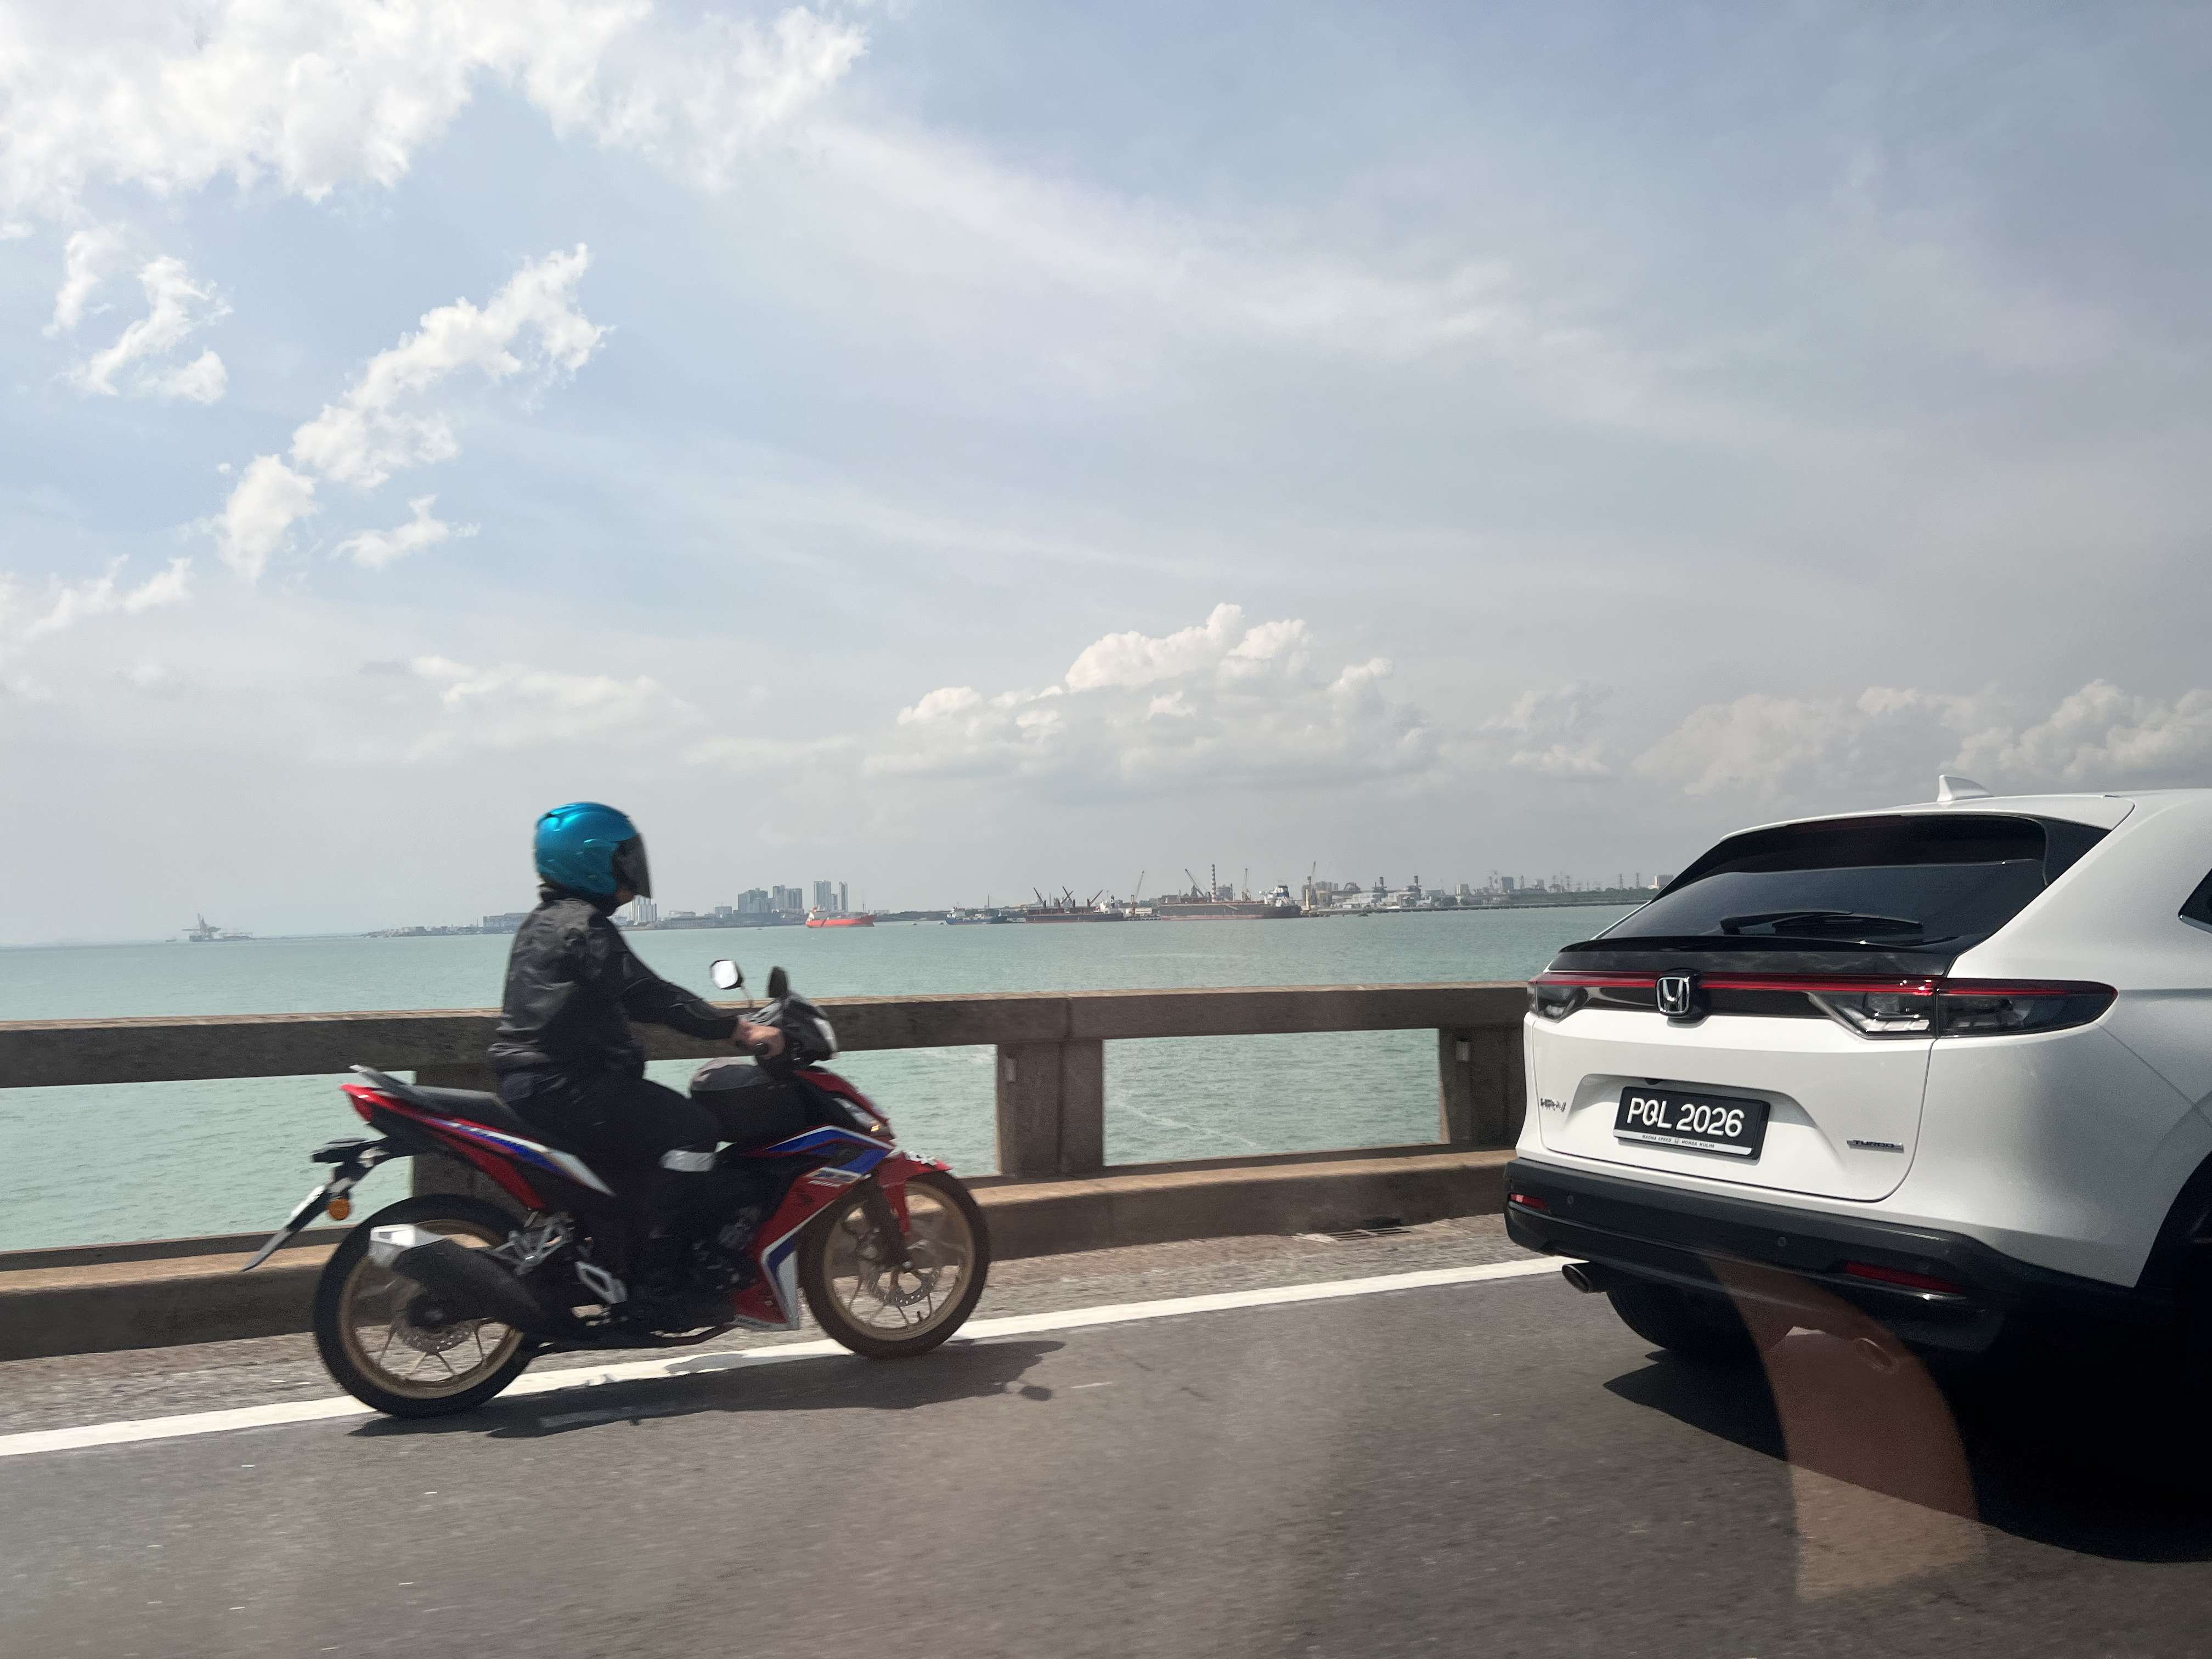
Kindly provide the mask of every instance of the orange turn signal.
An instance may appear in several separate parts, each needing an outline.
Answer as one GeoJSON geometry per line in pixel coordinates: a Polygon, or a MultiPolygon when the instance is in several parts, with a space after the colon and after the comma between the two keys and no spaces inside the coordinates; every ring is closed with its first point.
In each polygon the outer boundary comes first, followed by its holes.
{"type": "Polygon", "coordinates": [[[352,1206],[349,1198],[341,1196],[332,1199],[328,1205],[328,1214],[335,1220],[343,1221],[347,1219],[351,1213],[352,1206]]]}

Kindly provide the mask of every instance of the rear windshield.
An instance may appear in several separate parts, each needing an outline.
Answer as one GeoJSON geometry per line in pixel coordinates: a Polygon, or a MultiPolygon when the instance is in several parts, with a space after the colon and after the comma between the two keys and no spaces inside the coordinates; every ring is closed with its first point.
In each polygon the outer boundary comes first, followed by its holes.
{"type": "Polygon", "coordinates": [[[1782,826],[1731,836],[1698,860],[1657,898],[1601,936],[1608,943],[1640,939],[1709,940],[1717,946],[1796,950],[1851,947],[1905,951],[1924,948],[1954,955],[1994,934],[2106,832],[2061,820],[1994,815],[1892,815],[1782,826]]]}

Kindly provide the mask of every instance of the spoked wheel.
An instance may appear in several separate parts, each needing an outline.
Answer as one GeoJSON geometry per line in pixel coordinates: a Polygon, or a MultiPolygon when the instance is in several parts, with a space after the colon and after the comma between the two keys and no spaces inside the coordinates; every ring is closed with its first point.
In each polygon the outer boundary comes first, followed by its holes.
{"type": "Polygon", "coordinates": [[[488,1202],[459,1194],[423,1194],[403,1200],[374,1214],[351,1231],[325,1267],[317,1288],[314,1332],[320,1356],[335,1380],[354,1397],[380,1412],[399,1417],[428,1417],[468,1410],[495,1396],[526,1366],[533,1352],[523,1332],[495,1322],[450,1318],[425,1288],[379,1265],[368,1255],[372,1228],[405,1222],[449,1237],[472,1249],[503,1243],[516,1224],[511,1217],[488,1202]]]}
{"type": "Polygon", "coordinates": [[[928,1351],[948,1339],[969,1317],[982,1291],[989,1262],[989,1241],[981,1213],[963,1185],[949,1175],[931,1171],[915,1175],[905,1183],[910,1227],[905,1243],[911,1266],[901,1266],[890,1242],[880,1236],[858,1188],[809,1229],[800,1246],[799,1276],[807,1304],[828,1335],[854,1352],[874,1358],[905,1358],[928,1351]]]}

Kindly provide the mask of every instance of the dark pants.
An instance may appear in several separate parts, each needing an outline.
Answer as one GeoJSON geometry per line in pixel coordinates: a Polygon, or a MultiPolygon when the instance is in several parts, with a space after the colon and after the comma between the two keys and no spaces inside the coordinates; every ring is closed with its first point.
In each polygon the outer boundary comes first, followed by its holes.
{"type": "Polygon", "coordinates": [[[628,1073],[604,1073],[580,1078],[549,1071],[507,1073],[501,1081],[501,1098],[555,1145],[580,1156],[609,1183],[647,1231],[690,1230],[708,1225],[724,1194],[713,1169],[713,1153],[720,1134],[714,1115],[672,1090],[628,1073]]]}

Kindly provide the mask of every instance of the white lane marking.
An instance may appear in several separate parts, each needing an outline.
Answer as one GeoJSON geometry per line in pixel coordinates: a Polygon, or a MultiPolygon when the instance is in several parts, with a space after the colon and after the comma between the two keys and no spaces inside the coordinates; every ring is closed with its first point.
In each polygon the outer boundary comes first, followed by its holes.
{"type": "MultiPolygon", "coordinates": [[[[1538,1275],[1558,1271],[1559,1258],[1541,1258],[971,1321],[952,1341],[969,1344],[997,1338],[1253,1308],[1284,1305],[1538,1275]]],[[[168,1439],[373,1414],[349,1395],[149,1419],[0,1435],[0,1457],[168,1439]]],[[[673,1378],[844,1353],[841,1346],[823,1339],[762,1349],[690,1354],[633,1362],[524,1374],[500,1397],[507,1399],[630,1381],[673,1378]]],[[[598,1413],[565,1413],[564,1421],[581,1421],[598,1413]]]]}

